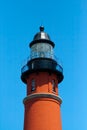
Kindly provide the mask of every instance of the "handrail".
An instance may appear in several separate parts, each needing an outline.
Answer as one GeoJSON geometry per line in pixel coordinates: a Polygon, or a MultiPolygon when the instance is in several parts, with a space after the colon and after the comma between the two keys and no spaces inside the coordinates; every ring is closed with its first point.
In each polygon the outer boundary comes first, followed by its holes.
{"type": "MultiPolygon", "coordinates": [[[[62,63],[58,57],[54,55],[51,55],[49,58],[49,55],[44,55],[46,56],[41,58],[47,58],[55,60],[60,66],[63,66],[62,63]]],[[[28,56],[24,61],[22,64],[22,66],[25,66],[30,60],[38,58],[40,58],[40,56],[39,55],[35,55],[35,58],[33,57],[32,59],[31,56],[28,56]]]]}

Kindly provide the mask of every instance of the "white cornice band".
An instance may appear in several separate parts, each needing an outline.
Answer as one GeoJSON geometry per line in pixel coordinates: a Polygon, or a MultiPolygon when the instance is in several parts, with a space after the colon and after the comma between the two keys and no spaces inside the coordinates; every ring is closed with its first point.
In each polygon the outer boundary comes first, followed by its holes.
{"type": "Polygon", "coordinates": [[[62,99],[58,96],[50,93],[37,93],[39,94],[35,93],[33,94],[31,94],[24,98],[23,103],[25,104],[26,101],[36,98],[49,98],[57,100],[60,104],[62,103],[62,99]]]}

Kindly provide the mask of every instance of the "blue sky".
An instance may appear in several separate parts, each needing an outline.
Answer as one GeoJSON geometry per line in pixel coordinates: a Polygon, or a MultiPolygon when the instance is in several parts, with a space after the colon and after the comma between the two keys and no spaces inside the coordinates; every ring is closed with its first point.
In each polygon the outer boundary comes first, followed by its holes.
{"type": "Polygon", "coordinates": [[[64,74],[64,78],[63,82],[59,86],[59,91],[63,101],[61,108],[62,124],[63,130],[87,130],[87,0],[60,0],[62,1],[56,0],[43,0],[45,1],[37,0],[38,1],[32,0],[17,0],[13,1],[9,0],[9,1],[4,0],[0,2],[0,61],[1,59],[0,66],[0,123],[0,130],[23,130],[24,114],[24,107],[22,101],[26,94],[26,87],[20,79],[21,72],[21,68],[25,59],[29,56],[30,52],[28,45],[32,40],[34,35],[39,31],[39,27],[41,24],[45,26],[45,31],[49,34],[51,38],[55,43],[55,55],[61,60],[63,64],[64,74]]]}

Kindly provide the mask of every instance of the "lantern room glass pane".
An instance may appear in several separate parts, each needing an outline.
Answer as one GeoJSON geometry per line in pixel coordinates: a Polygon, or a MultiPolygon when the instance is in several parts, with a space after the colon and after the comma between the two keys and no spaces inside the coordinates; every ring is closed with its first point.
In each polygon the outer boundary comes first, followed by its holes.
{"type": "Polygon", "coordinates": [[[53,55],[54,57],[53,52],[53,48],[50,44],[46,43],[38,43],[34,44],[31,48],[31,59],[42,57],[46,58],[50,58],[53,59],[53,55]]]}

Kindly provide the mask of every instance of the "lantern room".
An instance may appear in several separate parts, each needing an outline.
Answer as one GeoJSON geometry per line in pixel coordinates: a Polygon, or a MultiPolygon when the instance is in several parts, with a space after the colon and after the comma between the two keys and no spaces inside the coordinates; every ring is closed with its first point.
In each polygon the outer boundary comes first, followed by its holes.
{"type": "Polygon", "coordinates": [[[44,28],[42,25],[40,28],[40,32],[37,33],[34,37],[32,43],[31,41],[29,45],[30,49],[30,58],[27,62],[26,65],[23,66],[21,70],[22,74],[21,73],[21,78],[24,83],[26,83],[26,77],[30,75],[29,74],[33,73],[37,72],[35,73],[42,72],[48,72],[49,74],[52,73],[56,73],[58,77],[59,83],[63,80],[63,69],[59,62],[55,59],[54,52],[54,46],[55,46],[54,42],[52,42],[49,35],[45,32],[44,33],[44,28]]]}

